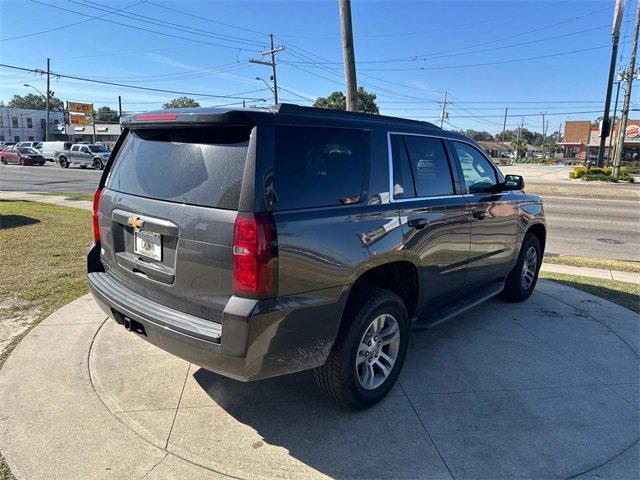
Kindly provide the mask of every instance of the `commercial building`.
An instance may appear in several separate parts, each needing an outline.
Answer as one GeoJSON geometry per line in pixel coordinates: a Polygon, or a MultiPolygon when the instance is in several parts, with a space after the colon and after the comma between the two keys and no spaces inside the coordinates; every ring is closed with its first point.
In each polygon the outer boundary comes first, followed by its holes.
{"type": "MultiPolygon", "coordinates": [[[[0,106],[0,142],[42,141],[45,140],[46,110],[35,110],[0,106]]],[[[49,139],[60,139],[64,138],[64,113],[61,111],[50,111],[49,139]]]]}
{"type": "MultiPolygon", "coordinates": [[[[119,124],[95,124],[95,141],[111,146],[116,142],[121,132],[121,128],[119,124]]],[[[75,143],[86,142],[94,142],[94,126],[92,125],[81,126],[73,125],[65,125],[65,131],[69,140],[75,143]]]]}
{"type": "MultiPolygon", "coordinates": [[[[600,133],[599,124],[588,120],[580,120],[576,121],[565,121],[563,141],[559,143],[564,149],[564,158],[583,160],[596,160],[598,155],[600,140],[600,133]]],[[[629,120],[625,133],[622,161],[635,161],[640,160],[640,120],[629,120]]],[[[615,147],[619,132],[619,122],[617,122],[612,129],[612,135],[607,139],[605,149],[605,158],[612,160],[615,147]]]]}

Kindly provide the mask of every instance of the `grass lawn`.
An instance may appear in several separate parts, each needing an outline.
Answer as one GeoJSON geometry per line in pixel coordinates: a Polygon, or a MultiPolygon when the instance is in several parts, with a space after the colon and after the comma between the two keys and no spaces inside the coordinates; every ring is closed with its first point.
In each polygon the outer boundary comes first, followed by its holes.
{"type": "MultiPolygon", "coordinates": [[[[91,242],[91,213],[85,210],[24,201],[0,200],[0,330],[6,338],[0,338],[4,348],[0,353],[0,369],[13,349],[32,327],[63,305],[88,292],[84,279],[86,251],[91,242]]],[[[0,480],[11,480],[15,479],[0,454],[0,480]]]]}
{"type": "MultiPolygon", "coordinates": [[[[21,316],[26,318],[29,324],[33,325],[70,301],[88,292],[84,277],[85,267],[85,256],[92,237],[91,213],[84,210],[32,202],[3,200],[0,204],[0,317],[3,323],[21,316]]],[[[0,368],[16,340],[15,339],[0,354],[0,368]]]]}
{"type": "Polygon", "coordinates": [[[545,272],[540,272],[540,277],[543,278],[556,281],[563,284],[586,292],[600,297],[622,306],[640,315],[640,285],[610,280],[564,274],[545,272]]]}
{"type": "Polygon", "coordinates": [[[81,200],[92,201],[93,199],[93,193],[64,192],[33,192],[38,195],[57,196],[63,196],[66,200],[75,201],[81,200]]]}
{"type": "Polygon", "coordinates": [[[640,273],[640,262],[636,262],[583,257],[566,255],[561,255],[555,256],[545,255],[544,260],[545,263],[554,264],[558,264],[611,270],[627,272],[640,273]]]}

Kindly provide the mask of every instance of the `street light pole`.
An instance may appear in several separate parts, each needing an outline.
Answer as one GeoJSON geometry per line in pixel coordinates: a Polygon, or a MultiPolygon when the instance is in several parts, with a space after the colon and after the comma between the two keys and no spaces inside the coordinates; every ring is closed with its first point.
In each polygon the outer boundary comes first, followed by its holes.
{"type": "Polygon", "coordinates": [[[602,124],[600,135],[600,141],[597,160],[597,166],[603,166],[604,160],[604,151],[607,137],[610,133],[610,121],[609,114],[613,85],[615,74],[616,62],[620,33],[620,27],[623,15],[626,0],[617,0],[614,12],[612,35],[612,48],[609,71],[602,124]]]}

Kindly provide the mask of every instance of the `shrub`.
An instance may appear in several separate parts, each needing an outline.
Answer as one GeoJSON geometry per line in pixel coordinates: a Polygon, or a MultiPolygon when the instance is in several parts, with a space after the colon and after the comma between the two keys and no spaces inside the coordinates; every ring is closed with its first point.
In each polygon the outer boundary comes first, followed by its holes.
{"type": "Polygon", "coordinates": [[[590,173],[585,175],[581,178],[585,181],[598,181],[615,182],[615,181],[612,175],[604,173],[590,173]]]}

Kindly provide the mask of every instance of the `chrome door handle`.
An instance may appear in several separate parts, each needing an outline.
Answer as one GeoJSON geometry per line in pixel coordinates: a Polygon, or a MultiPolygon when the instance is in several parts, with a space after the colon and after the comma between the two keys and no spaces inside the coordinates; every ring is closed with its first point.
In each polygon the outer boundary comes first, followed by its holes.
{"type": "Polygon", "coordinates": [[[425,218],[419,218],[417,219],[413,219],[408,221],[407,224],[408,226],[413,228],[420,229],[424,228],[429,223],[427,219],[425,218]]]}

